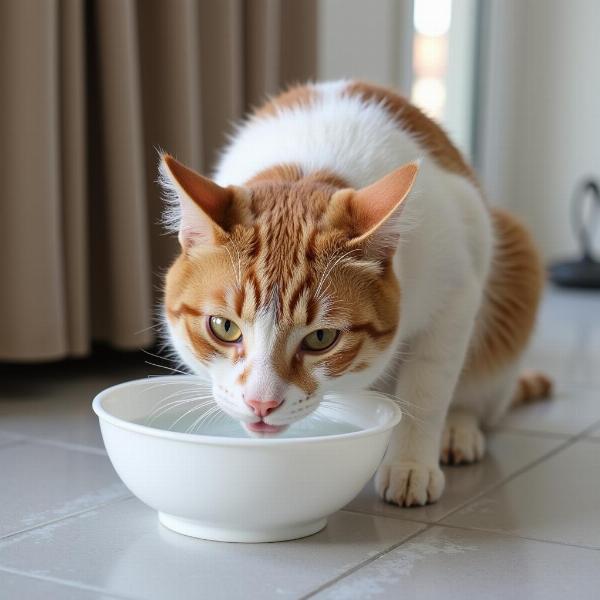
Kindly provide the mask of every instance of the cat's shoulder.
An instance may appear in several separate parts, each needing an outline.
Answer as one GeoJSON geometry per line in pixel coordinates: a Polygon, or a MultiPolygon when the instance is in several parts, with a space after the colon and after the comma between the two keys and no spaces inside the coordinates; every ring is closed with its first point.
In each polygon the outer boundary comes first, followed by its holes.
{"type": "Polygon", "coordinates": [[[477,183],[475,174],[469,164],[441,126],[412,103],[408,98],[389,88],[363,81],[352,80],[333,81],[295,85],[278,95],[273,97],[254,111],[253,116],[259,119],[283,115],[291,111],[304,111],[309,112],[327,105],[342,104],[351,100],[356,106],[365,108],[376,106],[386,112],[391,120],[401,129],[412,137],[430,156],[438,165],[450,172],[464,176],[473,183],[477,183]]]}

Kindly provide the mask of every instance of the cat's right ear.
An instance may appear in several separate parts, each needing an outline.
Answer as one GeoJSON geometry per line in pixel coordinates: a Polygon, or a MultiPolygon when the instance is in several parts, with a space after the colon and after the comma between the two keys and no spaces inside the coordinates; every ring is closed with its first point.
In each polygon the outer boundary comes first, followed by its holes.
{"type": "Polygon", "coordinates": [[[415,182],[421,161],[414,161],[397,168],[382,178],[359,190],[341,189],[332,196],[328,209],[329,223],[339,229],[345,230],[349,237],[349,245],[367,244],[377,254],[387,256],[394,252],[398,244],[401,232],[404,227],[402,213],[405,202],[415,182]]]}
{"type": "Polygon", "coordinates": [[[215,244],[225,240],[227,236],[224,229],[233,200],[234,194],[232,188],[224,188],[185,166],[168,154],[163,154],[159,165],[160,181],[166,196],[167,207],[163,221],[167,228],[178,233],[179,242],[184,249],[199,244],[215,244]]]}

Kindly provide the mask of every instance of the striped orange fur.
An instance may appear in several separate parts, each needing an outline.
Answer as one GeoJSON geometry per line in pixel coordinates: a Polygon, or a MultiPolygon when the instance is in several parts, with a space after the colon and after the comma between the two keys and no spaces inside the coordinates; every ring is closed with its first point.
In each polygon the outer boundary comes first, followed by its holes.
{"type": "Polygon", "coordinates": [[[248,221],[228,226],[224,245],[194,248],[184,251],[174,263],[167,276],[165,301],[171,322],[185,321],[191,347],[199,361],[208,362],[217,353],[228,352],[233,360],[233,350],[222,347],[210,336],[201,322],[209,316],[192,307],[213,306],[213,313],[231,315],[232,319],[253,322],[260,311],[275,308],[280,334],[276,344],[285,345],[289,332],[298,326],[310,326],[317,316],[343,330],[343,340],[325,355],[308,357],[290,356],[284,351],[273,353],[278,357],[273,366],[279,375],[309,392],[316,387],[310,371],[320,368],[334,378],[350,370],[359,370],[376,358],[377,351],[391,342],[398,322],[400,291],[389,264],[377,265],[365,259],[367,242],[352,248],[348,246],[348,233],[330,221],[334,217],[328,209],[333,195],[346,183],[333,173],[319,172],[303,175],[292,165],[279,165],[266,172],[258,174],[246,183],[249,196],[234,196],[233,204],[238,204],[237,211],[248,215],[248,221]],[[215,289],[215,282],[229,282],[229,289],[215,289]]]}
{"type": "MultiPolygon", "coordinates": [[[[247,387],[261,368],[274,371],[273,389],[283,382],[302,391],[307,401],[319,389],[319,376],[338,380],[353,373],[362,378],[384,353],[398,348],[404,312],[410,305],[404,280],[401,287],[396,262],[401,233],[387,226],[401,211],[403,202],[416,177],[417,162],[404,165],[352,188],[353,169],[332,168],[312,160],[312,137],[307,150],[291,160],[265,160],[266,167],[245,170],[249,145],[235,167],[246,174],[233,185],[224,188],[181,165],[170,156],[163,157],[163,166],[181,199],[181,253],[167,274],[165,293],[166,319],[195,362],[209,367],[214,360],[226,359],[234,371],[236,386],[247,387]],[[266,323],[267,333],[261,341],[245,335],[241,344],[225,344],[210,331],[209,316],[218,315],[241,325],[266,323]],[[324,352],[306,352],[302,337],[316,329],[334,329],[340,334],[324,352]],[[253,354],[253,344],[270,357],[267,368],[253,354]]],[[[361,82],[347,82],[339,97],[363,111],[365,107],[377,107],[377,118],[396,134],[403,131],[428,158],[439,180],[469,187],[463,196],[457,192],[457,200],[475,207],[454,231],[465,232],[473,219],[486,233],[486,249],[493,245],[491,258],[478,275],[477,300],[471,311],[460,356],[462,362],[457,386],[508,371],[522,353],[533,329],[543,283],[543,271],[538,253],[526,229],[510,214],[487,205],[474,171],[441,128],[405,98],[386,89],[361,82]]],[[[317,106],[333,88],[310,85],[294,87],[257,109],[248,122],[252,124],[275,123],[283,115],[291,121],[308,108],[317,106]]],[[[517,386],[515,401],[548,394],[551,386],[544,378],[524,379],[517,386]]],[[[279,131],[275,131],[276,151],[279,147],[279,131]]],[[[470,245],[464,253],[477,254],[470,245]]],[[[432,236],[431,245],[441,237],[432,236]]]]}

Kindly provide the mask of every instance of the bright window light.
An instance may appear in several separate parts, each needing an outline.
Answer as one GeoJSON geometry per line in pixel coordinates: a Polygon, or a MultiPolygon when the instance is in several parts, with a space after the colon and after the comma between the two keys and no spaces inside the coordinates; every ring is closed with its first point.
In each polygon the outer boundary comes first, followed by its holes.
{"type": "Polygon", "coordinates": [[[427,36],[442,36],[448,33],[451,21],[452,0],[414,0],[414,27],[417,33],[427,36]]]}
{"type": "Polygon", "coordinates": [[[413,84],[411,96],[414,103],[419,106],[431,117],[438,120],[443,120],[446,98],[446,88],[443,81],[437,78],[419,78],[413,84]]]}

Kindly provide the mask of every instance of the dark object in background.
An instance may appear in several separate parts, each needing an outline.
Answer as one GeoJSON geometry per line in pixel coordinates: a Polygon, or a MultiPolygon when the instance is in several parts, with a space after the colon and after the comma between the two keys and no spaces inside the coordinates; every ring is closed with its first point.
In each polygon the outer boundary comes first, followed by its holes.
{"type": "Polygon", "coordinates": [[[554,263],[549,268],[551,280],[557,285],[564,287],[596,289],[600,289],[600,262],[594,258],[592,247],[593,234],[597,227],[600,215],[600,185],[596,180],[590,179],[583,182],[574,195],[571,210],[571,218],[573,229],[582,249],[582,257],[577,260],[554,263]],[[584,201],[588,194],[592,196],[592,202],[589,217],[586,222],[584,211],[584,201]]]}

